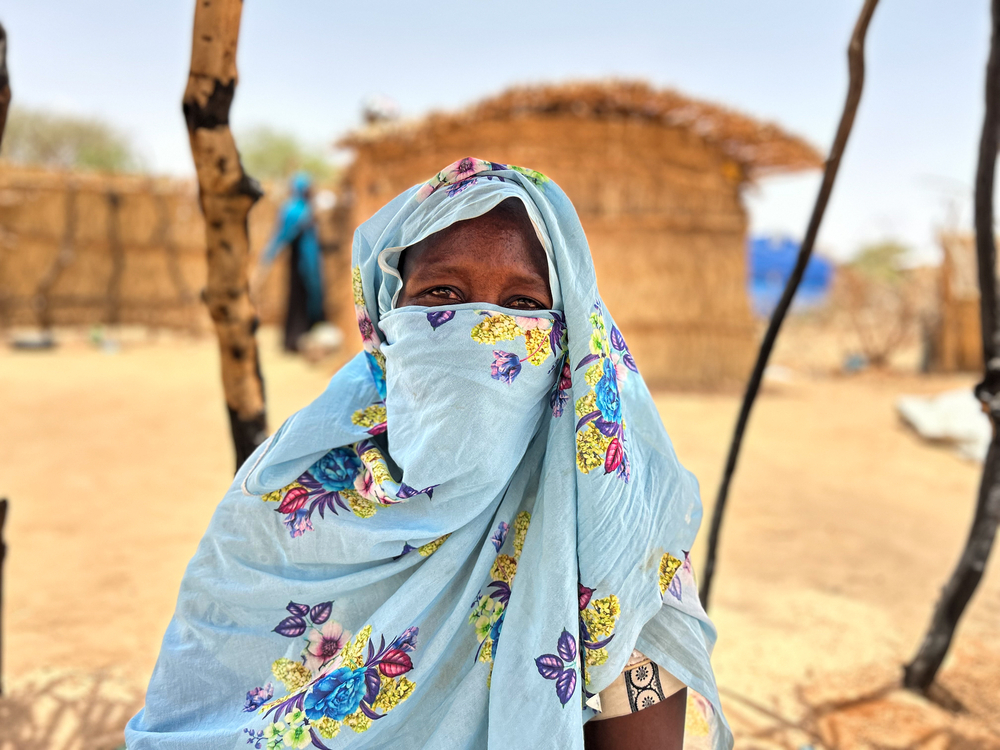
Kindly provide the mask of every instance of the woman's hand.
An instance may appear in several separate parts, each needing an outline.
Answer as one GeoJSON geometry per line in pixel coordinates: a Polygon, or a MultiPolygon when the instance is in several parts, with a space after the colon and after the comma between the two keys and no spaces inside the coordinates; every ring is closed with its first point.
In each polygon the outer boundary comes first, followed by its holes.
{"type": "Polygon", "coordinates": [[[584,725],[585,750],[682,750],[683,745],[687,699],[687,689],[685,688],[654,705],[634,713],[598,721],[591,721],[584,725]]]}

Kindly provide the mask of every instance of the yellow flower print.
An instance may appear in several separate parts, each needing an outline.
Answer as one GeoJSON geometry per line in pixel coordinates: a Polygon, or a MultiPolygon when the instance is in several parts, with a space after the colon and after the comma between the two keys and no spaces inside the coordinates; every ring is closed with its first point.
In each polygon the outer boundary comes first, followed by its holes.
{"type": "Polygon", "coordinates": [[[524,334],[526,343],[527,361],[533,365],[539,366],[548,358],[551,353],[551,346],[549,340],[549,331],[538,328],[534,328],[525,331],[524,334]]]}
{"type": "Polygon", "coordinates": [[[312,721],[311,725],[322,738],[329,739],[335,738],[338,735],[341,728],[341,723],[332,719],[328,716],[324,716],[316,721],[312,721]]]}
{"type": "Polygon", "coordinates": [[[428,557],[434,553],[444,542],[451,534],[447,534],[439,538],[418,548],[418,554],[423,557],[428,557]]]}
{"type": "Polygon", "coordinates": [[[497,314],[487,316],[471,330],[471,338],[478,343],[493,345],[500,341],[514,340],[518,336],[523,336],[524,332],[513,317],[505,314],[497,314]]]}
{"type": "Polygon", "coordinates": [[[492,662],[492,640],[488,638],[484,640],[478,658],[479,662],[487,663],[492,662]]]}
{"type": "Polygon", "coordinates": [[[586,624],[589,637],[594,640],[610,636],[613,632],[620,613],[620,606],[618,598],[614,595],[599,599],[593,599],[584,610],[580,613],[586,624]]]}
{"type": "Polygon", "coordinates": [[[577,463],[581,472],[585,474],[604,465],[607,452],[612,439],[599,431],[592,421],[586,428],[579,431],[576,438],[577,446],[577,463]]]}
{"type": "Polygon", "coordinates": [[[609,657],[606,648],[594,649],[584,648],[586,663],[589,666],[599,666],[605,663],[609,657]]]}
{"type": "Polygon", "coordinates": [[[362,733],[371,728],[372,720],[368,717],[359,709],[359,710],[345,718],[343,722],[356,733],[362,733]]]}
{"type": "Polygon", "coordinates": [[[363,661],[363,657],[364,647],[370,638],[372,630],[372,625],[366,625],[342,651],[343,665],[353,669],[359,668],[363,661]]]}
{"type": "MultiPolygon", "coordinates": [[[[596,385],[603,377],[603,361],[598,361],[588,367],[585,373],[585,382],[592,387],[596,385]]],[[[595,396],[595,405],[596,403],[596,394],[595,396]]]]}
{"type": "Polygon", "coordinates": [[[492,579],[502,581],[510,585],[515,577],[517,569],[517,561],[513,557],[503,554],[499,554],[496,558],[491,568],[490,573],[492,579]]]}
{"type": "Polygon", "coordinates": [[[377,510],[377,504],[361,496],[361,494],[355,490],[343,490],[339,492],[343,499],[346,500],[353,514],[360,518],[366,519],[374,516],[377,510]]]}
{"type": "Polygon", "coordinates": [[[516,517],[514,523],[515,532],[513,544],[515,552],[515,559],[519,559],[522,551],[524,542],[530,521],[531,517],[530,513],[526,511],[521,511],[516,517]]]}
{"type": "Polygon", "coordinates": [[[694,737],[705,737],[709,736],[711,730],[706,717],[707,704],[703,704],[703,700],[693,692],[689,691],[687,700],[685,724],[685,732],[694,737]]]}
{"type": "Polygon", "coordinates": [[[272,665],[272,672],[277,680],[283,683],[288,692],[294,692],[309,683],[312,678],[312,674],[305,666],[300,663],[292,661],[286,658],[282,658],[275,661],[272,665]]]}
{"type": "Polygon", "coordinates": [[[661,559],[659,566],[659,586],[661,595],[665,594],[675,574],[682,564],[682,561],[674,557],[667,552],[661,559]]]}
{"type": "Polygon", "coordinates": [[[409,697],[416,687],[415,683],[402,676],[398,678],[390,678],[380,674],[381,682],[381,688],[375,700],[372,704],[372,708],[383,712],[387,712],[409,697]]]}
{"type": "Polygon", "coordinates": [[[359,307],[365,307],[362,278],[360,269],[358,266],[354,266],[352,270],[352,285],[355,305],[359,307]]]}
{"type": "Polygon", "coordinates": [[[381,484],[393,481],[390,473],[381,452],[376,448],[371,448],[361,455],[362,462],[369,468],[376,483],[381,484]]]}
{"type": "Polygon", "coordinates": [[[582,397],[577,400],[575,407],[576,416],[580,418],[597,410],[596,397],[596,393],[592,390],[590,390],[582,397]]]}
{"type": "Polygon", "coordinates": [[[285,494],[292,489],[298,487],[303,487],[298,481],[294,481],[281,489],[261,495],[261,499],[266,502],[279,502],[283,499],[285,494]]]}
{"type": "Polygon", "coordinates": [[[385,423],[387,419],[387,414],[385,404],[375,404],[364,409],[354,412],[352,419],[353,424],[367,429],[379,424],[385,423]]]}

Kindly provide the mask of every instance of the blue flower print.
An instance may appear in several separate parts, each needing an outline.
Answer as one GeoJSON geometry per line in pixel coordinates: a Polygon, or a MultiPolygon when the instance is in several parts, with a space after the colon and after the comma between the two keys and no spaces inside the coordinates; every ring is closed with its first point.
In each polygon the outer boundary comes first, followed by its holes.
{"type": "Polygon", "coordinates": [[[357,711],[365,694],[365,668],[353,670],[342,666],[318,681],[310,693],[305,697],[304,708],[307,718],[314,721],[326,716],[336,721],[340,721],[357,711]]]}
{"type": "Polygon", "coordinates": [[[371,373],[373,377],[375,385],[380,397],[384,400],[386,395],[386,387],[385,374],[381,364],[372,353],[366,351],[365,353],[371,373]]]}
{"type": "Polygon", "coordinates": [[[362,464],[356,452],[350,448],[339,448],[330,451],[312,466],[309,471],[313,478],[328,492],[337,492],[354,487],[355,479],[362,469],[362,464]]]}
{"type": "Polygon", "coordinates": [[[603,419],[608,423],[621,424],[621,405],[616,376],[615,367],[610,358],[605,358],[603,362],[603,375],[595,387],[596,403],[603,419]]]}
{"type": "Polygon", "coordinates": [[[491,377],[499,381],[511,384],[520,372],[522,368],[521,362],[516,354],[494,350],[494,361],[491,367],[491,377]]]}
{"type": "Polygon", "coordinates": [[[493,624],[491,628],[490,635],[492,642],[492,657],[495,661],[497,653],[500,636],[506,613],[506,608],[504,608],[497,619],[493,624]]]}

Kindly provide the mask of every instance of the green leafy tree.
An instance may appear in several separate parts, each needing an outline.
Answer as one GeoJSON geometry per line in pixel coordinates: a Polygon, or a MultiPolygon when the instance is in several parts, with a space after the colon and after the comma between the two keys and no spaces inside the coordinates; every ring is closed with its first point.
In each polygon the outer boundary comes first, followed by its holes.
{"type": "Polygon", "coordinates": [[[128,137],[108,124],[97,119],[55,114],[41,110],[10,108],[0,159],[17,164],[86,170],[119,172],[137,170],[141,166],[128,137]]]}
{"type": "Polygon", "coordinates": [[[329,180],[336,171],[320,150],[307,147],[292,135],[279,132],[265,126],[249,130],[238,137],[242,162],[248,174],[263,180],[285,180],[298,171],[305,171],[317,180],[329,180]]]}

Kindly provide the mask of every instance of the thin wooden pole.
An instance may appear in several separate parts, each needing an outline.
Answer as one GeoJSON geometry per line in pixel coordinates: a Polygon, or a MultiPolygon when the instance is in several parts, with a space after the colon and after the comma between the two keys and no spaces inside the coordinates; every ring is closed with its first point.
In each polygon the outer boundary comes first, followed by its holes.
{"type": "Polygon", "coordinates": [[[7,549],[4,535],[6,519],[9,505],[9,501],[5,498],[0,499],[0,696],[3,696],[3,679],[2,660],[3,654],[3,611],[4,573],[6,553],[7,549]]]}
{"type": "Polygon", "coordinates": [[[703,606],[707,609],[715,571],[720,534],[731,481],[735,471],[745,429],[770,355],[782,324],[808,264],[853,124],[862,93],[865,72],[864,47],[866,33],[878,0],[865,0],[854,29],[848,48],[849,86],[839,126],[826,164],[822,182],[795,266],[771,319],[760,348],[755,365],[748,383],[735,428],[711,521],[704,574],[700,583],[700,595],[703,606]]]}
{"type": "Polygon", "coordinates": [[[7,112],[12,95],[9,83],[9,76],[6,62],[7,42],[6,32],[2,24],[0,24],[0,145],[2,145],[3,134],[4,134],[7,112]]]}
{"type": "Polygon", "coordinates": [[[248,292],[249,248],[247,217],[252,206],[263,194],[258,183],[244,171],[229,124],[229,113],[237,82],[236,54],[243,0],[196,0],[190,73],[183,99],[183,110],[199,183],[199,201],[205,218],[208,278],[203,297],[212,318],[219,341],[223,385],[238,469],[267,435],[264,386],[255,334],[259,322],[248,292]]]}
{"type": "Polygon", "coordinates": [[[997,253],[994,235],[994,177],[1000,137],[1000,0],[992,0],[992,29],[990,49],[986,70],[985,111],[979,150],[975,188],[975,230],[981,305],[981,320],[984,378],[974,389],[993,425],[993,437],[986,457],[973,520],[962,554],[936,605],[928,631],[915,657],[904,669],[904,687],[925,693],[930,687],[950,647],[954,632],[983,575],[1000,523],[1000,381],[1000,331],[998,325],[997,253]]]}

